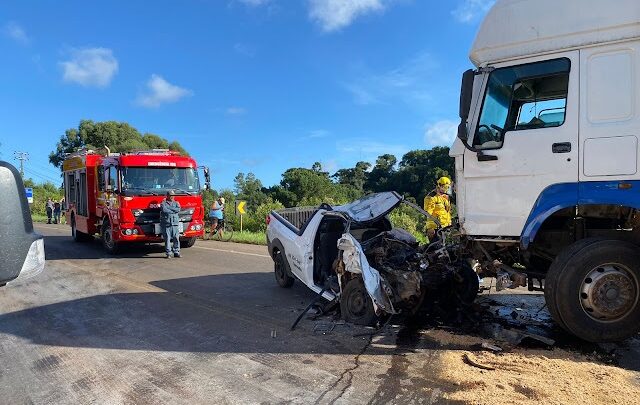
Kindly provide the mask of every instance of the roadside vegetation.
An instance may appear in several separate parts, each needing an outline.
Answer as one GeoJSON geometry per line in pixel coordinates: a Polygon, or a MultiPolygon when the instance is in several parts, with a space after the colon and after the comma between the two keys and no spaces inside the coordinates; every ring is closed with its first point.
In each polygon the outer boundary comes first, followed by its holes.
{"type": "MultiPolygon", "coordinates": [[[[321,163],[316,162],[309,168],[296,167],[285,170],[278,184],[268,187],[264,186],[254,173],[238,173],[234,180],[234,189],[204,190],[203,197],[206,212],[218,196],[224,196],[226,203],[225,218],[236,230],[232,241],[261,244],[265,244],[266,217],[271,210],[297,206],[317,206],[323,202],[333,205],[340,205],[359,198],[368,193],[394,190],[421,206],[424,197],[434,189],[436,178],[453,173],[453,161],[449,156],[449,147],[435,147],[428,150],[415,150],[407,152],[399,159],[391,154],[380,155],[373,164],[363,161],[358,162],[351,168],[342,168],[333,173],[324,170],[321,163]],[[243,233],[240,232],[240,217],[235,212],[235,200],[245,200],[247,213],[243,218],[243,233]]],[[[143,133],[126,123],[113,121],[97,122],[82,119],[77,128],[67,129],[48,158],[54,166],[60,167],[65,155],[80,148],[92,148],[99,149],[108,146],[112,152],[124,152],[141,149],[164,148],[188,154],[178,142],[171,142],[155,134],[143,133]]],[[[421,214],[406,206],[401,206],[390,215],[392,223],[409,231],[421,241],[425,242],[425,219],[421,214]]],[[[45,218],[45,202],[48,197],[59,200],[62,196],[60,185],[51,183],[35,184],[30,180],[25,180],[26,186],[34,188],[34,203],[31,208],[34,220],[45,218]]]]}

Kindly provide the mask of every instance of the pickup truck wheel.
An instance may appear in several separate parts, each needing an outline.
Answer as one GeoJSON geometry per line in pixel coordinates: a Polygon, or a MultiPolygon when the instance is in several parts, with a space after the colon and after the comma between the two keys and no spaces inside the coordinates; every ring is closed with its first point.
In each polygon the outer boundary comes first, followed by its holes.
{"type": "Polygon", "coordinates": [[[359,276],[348,281],[341,293],[340,298],[340,306],[342,318],[346,321],[355,324],[369,326],[374,325],[378,318],[375,312],[372,301],[366,290],[363,281],[359,276]]]}
{"type": "Polygon", "coordinates": [[[626,242],[614,240],[594,240],[590,243],[583,243],[578,246],[570,247],[562,261],[555,261],[548,272],[553,273],[552,281],[556,285],[550,289],[554,295],[558,315],[567,330],[580,338],[593,342],[619,341],[635,335],[640,328],[640,253],[637,246],[626,242]]]}
{"type": "Polygon", "coordinates": [[[112,228],[109,221],[107,219],[102,226],[102,243],[105,250],[110,254],[114,254],[118,253],[119,247],[117,243],[113,238],[112,228]]]}
{"type": "Polygon", "coordinates": [[[279,251],[274,254],[274,271],[276,280],[279,286],[283,288],[289,288],[293,286],[295,279],[287,273],[285,259],[282,253],[279,251]]]}
{"type": "Polygon", "coordinates": [[[182,239],[180,241],[181,248],[189,248],[195,245],[197,238],[198,237],[190,237],[192,238],[182,239]]]}

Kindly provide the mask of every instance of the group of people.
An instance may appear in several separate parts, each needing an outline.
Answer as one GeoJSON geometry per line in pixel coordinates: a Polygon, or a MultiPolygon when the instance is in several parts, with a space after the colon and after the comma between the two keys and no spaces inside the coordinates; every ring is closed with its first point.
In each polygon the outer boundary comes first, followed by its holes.
{"type": "Polygon", "coordinates": [[[64,211],[65,209],[65,199],[64,197],[57,201],[53,200],[50,198],[48,198],[45,204],[46,213],[47,217],[47,224],[55,224],[62,223],[61,220],[64,219],[66,223],[66,220],[64,211]]]}

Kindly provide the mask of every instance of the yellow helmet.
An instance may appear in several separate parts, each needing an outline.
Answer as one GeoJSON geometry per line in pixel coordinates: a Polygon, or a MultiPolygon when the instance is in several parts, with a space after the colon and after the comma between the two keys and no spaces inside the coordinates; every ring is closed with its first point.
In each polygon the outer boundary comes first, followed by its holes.
{"type": "Polygon", "coordinates": [[[444,176],[437,180],[437,185],[442,186],[448,186],[451,184],[451,180],[448,177],[444,176]]]}

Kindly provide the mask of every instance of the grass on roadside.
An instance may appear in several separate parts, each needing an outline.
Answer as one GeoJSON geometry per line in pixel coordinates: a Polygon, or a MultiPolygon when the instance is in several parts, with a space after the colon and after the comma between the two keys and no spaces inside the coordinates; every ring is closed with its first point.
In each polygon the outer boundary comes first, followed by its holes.
{"type": "Polygon", "coordinates": [[[266,245],[266,237],[265,233],[261,232],[256,232],[242,231],[244,232],[235,231],[231,240],[231,242],[251,244],[260,245],[266,245]]]}

